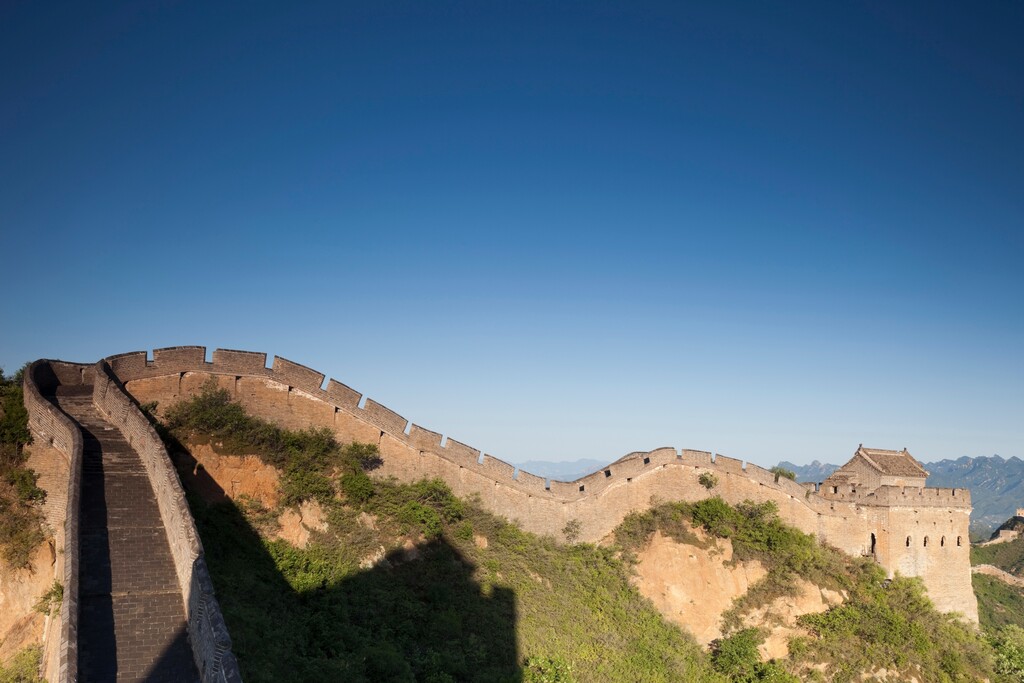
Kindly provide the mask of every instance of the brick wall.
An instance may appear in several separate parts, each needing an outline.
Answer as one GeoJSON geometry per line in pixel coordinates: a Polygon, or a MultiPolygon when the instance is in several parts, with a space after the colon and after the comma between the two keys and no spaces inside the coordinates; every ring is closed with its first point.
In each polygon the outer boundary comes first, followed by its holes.
{"type": "Polygon", "coordinates": [[[410,482],[425,477],[441,477],[458,496],[477,495],[490,511],[516,521],[529,531],[560,537],[565,523],[575,519],[581,523],[580,540],[598,541],[612,531],[630,511],[647,509],[651,500],[697,500],[715,494],[734,504],[747,500],[774,500],[784,521],[854,555],[867,553],[875,533],[875,558],[889,571],[922,577],[933,600],[943,609],[959,610],[976,622],[977,616],[967,561],[967,545],[941,545],[947,554],[940,562],[908,561],[895,540],[914,520],[893,510],[931,510],[945,521],[941,536],[966,538],[971,499],[965,490],[883,487],[874,495],[856,491],[828,497],[744,461],[703,451],[666,449],[629,454],[595,473],[574,482],[547,481],[449,437],[408,422],[405,417],[368,398],[360,409],[361,394],[331,378],[323,390],[324,375],[276,356],[270,369],[263,353],[215,350],[211,364],[194,360],[206,356],[203,347],[192,347],[189,363],[175,362],[175,356],[156,350],[150,363],[139,363],[145,352],[132,355],[133,360],[112,368],[139,402],[158,400],[163,408],[196,393],[210,379],[229,391],[251,413],[292,429],[321,425],[333,430],[341,442],[358,441],[378,444],[385,464],[374,474],[410,482]],[[719,481],[711,492],[698,483],[703,472],[713,472],[719,481]]]}

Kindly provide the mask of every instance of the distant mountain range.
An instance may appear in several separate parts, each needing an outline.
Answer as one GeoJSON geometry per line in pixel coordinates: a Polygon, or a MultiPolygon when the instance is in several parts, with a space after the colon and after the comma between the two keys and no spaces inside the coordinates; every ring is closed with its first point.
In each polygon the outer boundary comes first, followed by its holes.
{"type": "MultiPolygon", "coordinates": [[[[1024,461],[1017,457],[1005,459],[998,455],[973,458],[964,456],[956,460],[944,460],[922,464],[930,474],[927,480],[928,486],[970,489],[974,508],[971,519],[971,530],[974,535],[987,535],[1013,515],[1018,507],[1024,507],[1024,461]]],[[[826,464],[815,461],[808,465],[800,466],[784,461],[779,465],[796,473],[798,482],[810,481],[820,482],[837,469],[838,465],[826,464]]]]}
{"type": "Polygon", "coordinates": [[[822,463],[817,460],[813,460],[809,465],[796,465],[787,461],[781,461],[778,466],[796,473],[797,477],[797,482],[821,482],[840,467],[834,464],[822,463]]]}
{"type": "Polygon", "coordinates": [[[592,459],[581,459],[570,462],[555,462],[539,460],[523,461],[515,464],[519,469],[538,476],[559,481],[572,481],[597,471],[609,463],[592,459]]]}

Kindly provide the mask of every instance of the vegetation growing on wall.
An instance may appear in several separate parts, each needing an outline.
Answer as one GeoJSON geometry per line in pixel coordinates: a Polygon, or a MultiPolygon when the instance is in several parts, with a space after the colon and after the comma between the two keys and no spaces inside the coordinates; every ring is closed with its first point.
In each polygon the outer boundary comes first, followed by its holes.
{"type": "Polygon", "coordinates": [[[28,423],[28,415],[23,402],[21,381],[22,377],[21,370],[9,379],[0,370],[0,557],[9,565],[16,567],[28,566],[32,552],[44,539],[42,527],[42,515],[38,505],[45,497],[45,491],[38,487],[36,473],[25,466],[26,456],[24,449],[31,439],[28,423]]]}
{"type": "Polygon", "coordinates": [[[795,472],[780,465],[772,466],[769,471],[775,475],[776,481],[780,478],[785,478],[796,482],[797,476],[795,472]]]}

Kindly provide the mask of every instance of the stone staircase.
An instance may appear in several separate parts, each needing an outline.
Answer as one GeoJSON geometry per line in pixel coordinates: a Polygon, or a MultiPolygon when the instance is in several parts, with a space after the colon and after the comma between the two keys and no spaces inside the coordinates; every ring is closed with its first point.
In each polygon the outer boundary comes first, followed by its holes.
{"type": "Polygon", "coordinates": [[[102,417],[92,402],[92,387],[88,385],[60,386],[56,392],[56,404],[81,427],[83,438],[82,484],[80,513],[80,604],[78,630],[78,680],[82,683],[122,681],[189,683],[199,680],[187,634],[184,607],[165,528],[143,462],[117,429],[102,417]]]}

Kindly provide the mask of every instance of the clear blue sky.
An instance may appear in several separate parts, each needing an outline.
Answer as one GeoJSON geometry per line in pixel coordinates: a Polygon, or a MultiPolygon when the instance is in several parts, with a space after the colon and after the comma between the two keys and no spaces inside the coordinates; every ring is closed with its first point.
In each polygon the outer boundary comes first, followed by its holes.
{"type": "Polygon", "coordinates": [[[508,460],[612,458],[664,445],[706,449],[768,465],[781,459],[845,461],[859,444],[909,449],[922,460],[1024,452],[1024,3],[969,3],[611,3],[587,2],[340,3],[3,3],[0,12],[0,365],[9,371],[38,356],[88,361],[119,352],[183,344],[268,351],[317,368],[424,425],[508,460]]]}

